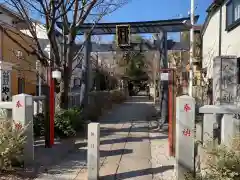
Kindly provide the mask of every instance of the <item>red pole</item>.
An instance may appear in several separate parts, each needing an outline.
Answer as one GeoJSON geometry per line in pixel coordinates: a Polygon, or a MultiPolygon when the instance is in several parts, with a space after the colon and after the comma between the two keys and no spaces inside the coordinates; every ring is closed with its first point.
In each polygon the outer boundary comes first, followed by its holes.
{"type": "Polygon", "coordinates": [[[50,128],[49,128],[50,130],[50,146],[52,147],[54,144],[54,118],[55,102],[54,86],[54,81],[52,77],[52,70],[50,66],[49,75],[49,89],[50,93],[49,91],[50,105],[49,113],[50,119],[50,124],[49,122],[50,128]]]}

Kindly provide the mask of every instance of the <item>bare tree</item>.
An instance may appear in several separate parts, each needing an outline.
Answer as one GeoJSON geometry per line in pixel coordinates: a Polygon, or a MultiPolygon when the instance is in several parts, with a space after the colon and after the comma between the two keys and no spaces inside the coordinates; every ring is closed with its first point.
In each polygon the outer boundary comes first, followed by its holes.
{"type": "MultiPolygon", "coordinates": [[[[129,1],[127,0],[66,0],[68,1],[60,0],[6,0],[5,3],[7,7],[14,10],[24,26],[25,31],[33,38],[33,45],[29,45],[29,47],[25,47],[15,39],[11,34],[6,32],[10,38],[29,54],[37,56],[43,66],[48,66],[50,63],[52,67],[60,69],[63,75],[58,85],[59,89],[58,98],[59,102],[58,103],[61,108],[67,108],[68,104],[68,92],[72,71],[72,63],[78,56],[79,52],[82,48],[79,50],[74,49],[74,45],[77,38],[79,29],[81,25],[87,22],[93,22],[92,28],[93,30],[95,24],[104,16],[121,7],[129,1]],[[41,41],[38,37],[38,28],[39,24],[44,25],[45,30],[51,49],[51,56],[49,57],[44,51],[41,41]],[[56,29],[59,22],[61,23],[64,35],[58,33],[56,29]]],[[[89,35],[92,35],[90,30],[89,35]]],[[[18,36],[21,36],[20,31],[18,36]]]]}
{"type": "Polygon", "coordinates": [[[168,53],[168,59],[170,64],[176,68],[176,83],[175,81],[176,87],[176,95],[178,96],[182,95],[183,92],[182,81],[183,64],[182,53],[181,51],[177,52],[179,51],[173,51],[168,53]]]}

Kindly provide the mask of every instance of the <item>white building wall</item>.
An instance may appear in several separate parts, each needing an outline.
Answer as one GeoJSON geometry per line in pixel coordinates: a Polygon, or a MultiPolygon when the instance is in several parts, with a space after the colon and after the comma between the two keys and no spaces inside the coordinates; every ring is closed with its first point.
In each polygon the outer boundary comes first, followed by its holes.
{"type": "MultiPolygon", "coordinates": [[[[213,60],[215,56],[218,56],[219,50],[219,28],[220,8],[210,19],[205,31],[203,35],[203,47],[202,51],[203,59],[202,64],[203,68],[207,68],[207,76],[208,78],[212,78],[212,72],[213,60]]],[[[221,55],[235,56],[240,57],[240,26],[239,26],[234,29],[230,31],[226,31],[226,6],[225,4],[221,7],[222,9],[222,29],[221,33],[222,37],[221,42],[221,55]]]]}
{"type": "Polygon", "coordinates": [[[224,29],[226,29],[226,5],[222,6],[222,26],[223,24],[222,33],[222,55],[235,55],[239,57],[240,57],[240,26],[239,26],[232,30],[228,32],[224,29]]]}
{"type": "Polygon", "coordinates": [[[203,36],[202,43],[202,65],[203,68],[207,68],[207,76],[208,78],[212,78],[212,72],[213,62],[213,58],[218,55],[219,51],[218,52],[219,44],[219,32],[218,34],[219,26],[219,19],[220,15],[219,11],[212,16],[206,28],[205,32],[203,36]]]}
{"type": "MultiPolygon", "coordinates": [[[[41,49],[42,47],[43,52],[45,52],[48,57],[50,53],[49,50],[50,45],[47,34],[46,29],[42,24],[35,23],[36,33],[38,39],[40,39],[39,43],[40,42],[41,49]],[[42,40],[44,40],[44,41],[40,41],[42,40]]],[[[32,37],[32,35],[28,29],[22,29],[21,32],[23,32],[23,33],[28,35],[28,36],[32,37]]]]}

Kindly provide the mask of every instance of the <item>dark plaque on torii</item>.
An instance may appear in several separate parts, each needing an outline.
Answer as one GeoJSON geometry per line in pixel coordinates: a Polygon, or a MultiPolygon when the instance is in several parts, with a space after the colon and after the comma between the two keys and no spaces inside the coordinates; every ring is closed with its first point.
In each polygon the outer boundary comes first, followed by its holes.
{"type": "Polygon", "coordinates": [[[131,37],[130,31],[131,27],[130,29],[130,25],[117,25],[116,28],[116,38],[118,47],[124,48],[125,47],[130,47],[130,38],[131,40],[130,35],[131,37]]]}

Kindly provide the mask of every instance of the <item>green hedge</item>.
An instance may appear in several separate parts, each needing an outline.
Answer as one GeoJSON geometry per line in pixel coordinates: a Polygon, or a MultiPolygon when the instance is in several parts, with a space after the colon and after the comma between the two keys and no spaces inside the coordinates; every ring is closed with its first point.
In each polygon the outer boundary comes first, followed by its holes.
{"type": "Polygon", "coordinates": [[[55,124],[55,133],[60,137],[70,137],[75,136],[78,131],[83,130],[84,126],[84,122],[82,117],[81,114],[81,109],[77,108],[73,108],[66,110],[62,110],[58,112],[55,113],[54,126],[55,124]]]}
{"type": "MultiPolygon", "coordinates": [[[[54,121],[55,135],[58,137],[71,137],[76,135],[76,131],[77,132],[83,129],[84,125],[83,119],[81,115],[81,110],[78,108],[71,108],[67,110],[62,110],[55,113],[54,121]]],[[[33,123],[34,133],[35,137],[44,136],[44,131],[45,127],[44,124],[45,118],[43,114],[36,114],[33,119],[33,123]]]]}

